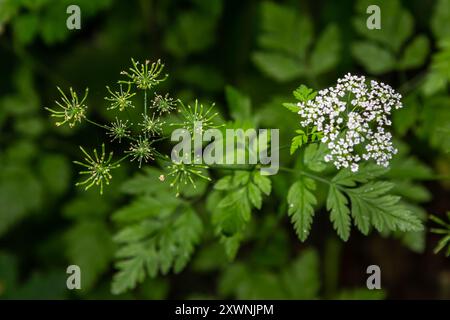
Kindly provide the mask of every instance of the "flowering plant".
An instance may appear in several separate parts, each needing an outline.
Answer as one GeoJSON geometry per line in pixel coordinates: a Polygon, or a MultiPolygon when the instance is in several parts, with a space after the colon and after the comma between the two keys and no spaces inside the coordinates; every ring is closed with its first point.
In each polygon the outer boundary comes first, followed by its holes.
{"type": "MultiPolygon", "coordinates": [[[[198,150],[204,141],[197,142],[197,147],[184,153],[180,160],[164,154],[163,141],[169,138],[167,128],[176,127],[189,136],[189,145],[196,135],[211,130],[217,131],[227,124],[220,122],[214,104],[207,107],[197,101],[187,105],[155,90],[158,85],[167,79],[167,75],[162,75],[164,65],[160,61],[140,63],[132,58],[132,67],[126,72],[120,73],[128,79],[119,81],[117,90],[107,87],[107,110],[114,113],[114,121],[104,125],[87,118],[87,90],[81,102],[72,88],[68,97],[58,88],[62,95],[62,102],[56,102],[62,111],[47,108],[52,116],[60,118],[58,126],[66,124],[72,127],[83,121],[104,129],[111,143],[128,144],[117,161],[111,151],[107,155],[105,143],[101,144],[101,153],[94,149],[92,155],[80,146],[85,162],[74,161],[86,169],[79,173],[88,176],[85,180],[76,184],[88,188],[99,185],[101,194],[110,182],[114,170],[127,160],[143,168],[145,174],[132,179],[124,188],[139,197],[135,202],[115,213],[115,218],[129,223],[119,231],[115,238],[119,245],[117,270],[113,283],[113,292],[119,293],[135,287],[147,274],[152,277],[172,269],[176,272],[182,270],[200,239],[203,231],[203,223],[191,202],[190,198],[202,199],[205,195],[206,209],[215,231],[230,258],[234,257],[244,236],[253,211],[261,209],[264,201],[272,192],[272,179],[260,172],[262,164],[230,165],[216,165],[197,162],[198,150]],[[138,123],[134,123],[127,112],[132,109],[140,114],[138,123]],[[158,214],[145,212],[150,204],[162,210],[158,214]],[[214,182],[210,192],[206,193],[208,182],[214,182]],[[198,192],[191,192],[199,183],[203,185],[198,192]],[[209,174],[209,169],[217,169],[214,174],[209,174]],[[175,228],[168,234],[168,225],[175,228]],[[167,176],[173,180],[166,184],[167,176]],[[182,161],[193,157],[194,161],[182,161]],[[147,98],[152,92],[153,100],[147,98]]],[[[330,215],[330,219],[338,235],[345,241],[349,240],[352,219],[359,231],[366,235],[373,229],[383,233],[416,232],[423,229],[421,220],[404,202],[394,189],[395,185],[388,177],[389,163],[397,152],[392,143],[392,136],[388,129],[392,123],[390,117],[392,111],[402,107],[401,96],[388,85],[348,74],[333,86],[317,92],[303,85],[293,92],[297,103],[284,103],[285,107],[297,114],[299,126],[290,146],[291,155],[300,150],[301,163],[293,168],[279,167],[285,182],[294,179],[287,195],[288,212],[300,241],[307,241],[315,213],[323,204],[330,215]],[[318,195],[320,190],[328,192],[325,203],[321,204],[318,195]]],[[[227,91],[227,100],[244,106],[248,98],[230,87],[227,91]]],[[[276,137],[271,137],[271,153],[280,151],[276,137]]],[[[243,151],[250,154],[263,147],[251,145],[243,151]]],[[[233,157],[238,150],[233,141],[233,157]]]]}
{"type": "Polygon", "coordinates": [[[116,91],[108,86],[106,88],[109,95],[104,98],[109,103],[108,110],[116,113],[115,120],[109,124],[100,124],[86,117],[88,89],[80,102],[73,88],[69,88],[70,98],[58,87],[58,91],[62,94],[62,102],[55,101],[62,110],[57,111],[51,108],[45,108],[50,112],[52,117],[62,118],[56,123],[57,127],[68,123],[71,128],[83,120],[105,130],[107,136],[111,137],[111,142],[116,141],[121,144],[124,139],[128,144],[128,149],[123,150],[123,156],[116,161],[112,160],[114,152],[110,152],[108,157],[105,156],[105,143],[101,147],[101,157],[94,148],[94,156],[89,155],[83,147],[79,147],[85,156],[84,162],[73,161],[77,164],[87,168],[79,174],[90,176],[84,181],[76,184],[80,186],[84,186],[86,190],[94,186],[99,186],[100,191],[103,195],[104,185],[109,185],[112,175],[111,171],[119,167],[122,162],[126,160],[138,162],[140,169],[142,165],[157,159],[168,169],[167,175],[175,177],[170,185],[176,187],[178,193],[181,186],[191,183],[195,189],[196,185],[192,175],[206,180],[210,179],[200,171],[196,165],[173,163],[168,155],[163,155],[155,146],[159,141],[167,139],[167,136],[163,136],[163,127],[166,123],[164,116],[171,113],[175,110],[179,111],[182,119],[180,123],[172,123],[172,125],[193,126],[194,122],[204,120],[206,124],[211,125],[217,113],[210,113],[214,105],[207,108],[195,101],[194,107],[186,106],[179,101],[172,98],[168,94],[162,95],[154,90],[158,85],[166,80],[168,75],[161,75],[165,65],[159,60],[150,64],[148,60],[144,64],[131,58],[132,66],[128,71],[122,71],[120,75],[125,75],[127,79],[118,81],[118,87],[116,91]],[[143,101],[141,117],[139,122],[133,124],[128,111],[137,107],[134,98],[143,91],[143,101]],[[148,102],[148,94],[153,90],[154,96],[152,100],[148,102]],[[129,118],[123,120],[123,114],[129,118]],[[178,110],[179,104],[182,108],[178,110]]]}

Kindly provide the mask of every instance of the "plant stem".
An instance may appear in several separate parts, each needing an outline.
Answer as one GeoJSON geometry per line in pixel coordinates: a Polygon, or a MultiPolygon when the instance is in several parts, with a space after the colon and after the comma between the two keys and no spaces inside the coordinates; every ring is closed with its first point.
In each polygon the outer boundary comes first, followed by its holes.
{"type": "Polygon", "coordinates": [[[279,170],[281,171],[293,173],[296,173],[310,178],[324,183],[330,185],[334,184],[329,180],[316,175],[299,169],[293,169],[284,167],[280,167],[279,170]]]}
{"type": "Polygon", "coordinates": [[[122,157],[122,158],[117,161],[112,164],[115,165],[116,165],[122,162],[129,157],[130,157],[130,154],[128,154],[122,157]]]}
{"type": "Polygon", "coordinates": [[[147,116],[147,90],[144,90],[144,115],[147,116]]]}
{"type": "Polygon", "coordinates": [[[97,123],[87,118],[86,117],[86,121],[94,125],[106,130],[110,130],[109,129],[108,127],[97,123]]]}

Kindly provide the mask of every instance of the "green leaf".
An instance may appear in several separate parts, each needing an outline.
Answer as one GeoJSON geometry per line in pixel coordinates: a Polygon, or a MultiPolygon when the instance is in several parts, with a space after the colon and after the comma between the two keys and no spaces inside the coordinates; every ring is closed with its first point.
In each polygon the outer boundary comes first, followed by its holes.
{"type": "Polygon", "coordinates": [[[85,219],[75,224],[69,229],[65,235],[66,254],[70,263],[80,266],[82,271],[81,286],[84,293],[90,291],[96,283],[102,274],[106,272],[113,257],[114,248],[111,235],[107,227],[102,221],[89,219],[85,219]]]}
{"type": "Polygon", "coordinates": [[[403,54],[398,63],[398,69],[403,70],[416,68],[422,66],[426,59],[428,55],[429,51],[429,41],[427,37],[423,35],[420,35],[413,39],[413,40],[406,48],[403,54]]]}
{"type": "Polygon", "coordinates": [[[225,90],[227,103],[228,107],[230,110],[231,117],[236,121],[242,121],[251,120],[251,102],[249,97],[245,95],[240,92],[235,88],[231,86],[227,86],[225,90]]]}
{"type": "Polygon", "coordinates": [[[387,182],[377,181],[379,182],[370,182],[357,188],[350,189],[346,189],[352,203],[352,208],[356,223],[363,234],[367,231],[367,218],[364,217],[370,216],[370,222],[379,232],[383,232],[389,230],[393,231],[397,230],[404,231],[419,231],[423,229],[423,225],[419,218],[399,202],[400,197],[392,195],[386,193],[393,188],[394,184],[387,182]]]}
{"type": "Polygon", "coordinates": [[[297,13],[293,8],[281,5],[271,2],[266,1],[261,4],[261,30],[258,42],[260,50],[252,54],[252,60],[262,72],[280,82],[288,81],[297,78],[306,72],[303,61],[306,55],[306,51],[310,44],[313,35],[312,24],[308,16],[304,16],[297,13]]]}
{"type": "Polygon", "coordinates": [[[248,264],[236,263],[227,268],[222,274],[219,280],[219,291],[222,296],[240,299],[316,299],[320,288],[319,258],[317,252],[311,249],[307,249],[291,263],[280,270],[274,271],[263,268],[252,268],[248,264]]]}
{"type": "Polygon", "coordinates": [[[161,182],[159,178],[163,173],[162,171],[157,169],[153,167],[146,167],[142,169],[143,173],[138,173],[130,179],[123,183],[121,187],[121,191],[127,194],[136,195],[151,195],[169,192],[170,188],[168,181],[161,182]]]}
{"type": "Polygon", "coordinates": [[[271,180],[267,177],[261,175],[259,171],[250,172],[248,171],[235,171],[233,175],[225,177],[218,181],[219,187],[214,189],[224,191],[224,192],[210,194],[207,205],[208,209],[212,214],[212,223],[220,237],[229,258],[233,259],[241,242],[244,230],[251,217],[252,206],[258,209],[262,207],[262,193],[269,195],[271,191],[271,180]]]}
{"type": "Polygon", "coordinates": [[[212,222],[216,227],[217,231],[222,235],[229,237],[234,235],[244,228],[245,222],[242,217],[240,213],[237,209],[233,207],[234,208],[219,208],[213,212],[212,222]]]}
{"type": "Polygon", "coordinates": [[[163,195],[157,198],[155,197],[145,196],[139,197],[130,204],[114,212],[113,217],[115,221],[120,223],[127,222],[127,223],[139,221],[150,217],[154,217],[158,216],[165,217],[171,214],[175,208],[181,204],[181,201],[176,197],[169,194],[163,195]]]}
{"type": "Polygon", "coordinates": [[[417,95],[412,94],[404,98],[403,103],[404,107],[400,109],[395,111],[392,116],[393,118],[392,122],[394,127],[396,131],[399,135],[404,136],[414,125],[418,121],[419,111],[420,106],[417,95]]]}
{"type": "Polygon", "coordinates": [[[280,82],[286,82],[297,78],[305,73],[305,69],[300,62],[288,56],[279,53],[258,51],[252,55],[252,59],[258,68],[268,76],[280,82]]]}
{"type": "Polygon", "coordinates": [[[243,237],[242,232],[237,232],[231,236],[222,236],[220,240],[221,240],[221,242],[224,246],[226,255],[230,261],[234,259],[237,253],[241,243],[243,237]]]}
{"type": "Polygon", "coordinates": [[[295,230],[299,238],[302,242],[306,240],[310,232],[314,214],[314,206],[318,203],[312,191],[314,191],[316,187],[314,181],[310,179],[304,178],[292,184],[289,190],[287,198],[288,206],[288,214],[291,218],[291,221],[294,225],[295,230]]]}
{"type": "Polygon", "coordinates": [[[316,43],[311,55],[310,61],[311,69],[311,73],[317,76],[321,74],[329,71],[333,69],[337,64],[340,58],[341,45],[339,28],[333,24],[328,26],[327,26],[320,36],[316,43]]]}
{"type": "Polygon", "coordinates": [[[317,92],[313,89],[306,86],[302,84],[296,89],[293,92],[294,97],[301,102],[306,102],[310,100],[314,99],[317,94],[317,92]]]}
{"type": "Polygon", "coordinates": [[[217,181],[214,186],[215,191],[216,190],[220,190],[222,191],[230,189],[232,186],[232,176],[225,176],[217,181]]]}
{"type": "Polygon", "coordinates": [[[297,135],[299,136],[295,136],[292,140],[290,148],[290,153],[291,155],[295,153],[296,150],[300,148],[303,144],[303,140],[305,136],[303,135],[297,135]]]}
{"type": "Polygon", "coordinates": [[[39,17],[37,14],[29,13],[27,14],[20,14],[17,18],[13,20],[13,26],[14,36],[17,41],[22,45],[27,45],[32,42],[39,30],[39,17]]]}
{"type": "Polygon", "coordinates": [[[168,52],[175,56],[175,57],[182,58],[192,54],[200,52],[209,48],[214,42],[214,35],[217,24],[217,16],[204,13],[198,10],[187,10],[178,14],[172,26],[168,28],[164,38],[164,45],[168,52]]]}
{"type": "Polygon", "coordinates": [[[433,170],[424,163],[420,161],[415,157],[411,156],[403,156],[399,155],[392,160],[390,170],[386,174],[386,176],[392,179],[401,180],[427,180],[433,177],[433,170]]]}
{"type": "Polygon", "coordinates": [[[300,107],[296,104],[292,103],[283,103],[282,105],[286,108],[292,112],[297,113],[300,111],[300,107]]]}
{"type": "Polygon", "coordinates": [[[200,219],[190,206],[184,205],[177,210],[171,215],[160,220],[158,217],[146,219],[124,228],[118,232],[114,239],[120,246],[116,254],[118,260],[115,265],[118,271],[114,276],[112,286],[112,291],[115,295],[134,288],[137,284],[142,283],[146,276],[155,277],[159,272],[166,274],[171,268],[176,274],[184,268],[193,252],[195,245],[199,242],[203,229],[202,221],[200,219]]]}
{"type": "Polygon", "coordinates": [[[450,211],[448,211],[447,214],[447,218],[448,222],[445,222],[440,218],[436,216],[432,215],[429,217],[432,221],[440,226],[439,228],[433,228],[432,227],[431,232],[435,234],[442,235],[442,237],[436,246],[435,245],[434,252],[435,254],[439,252],[445,248],[447,245],[447,251],[446,249],[445,255],[450,258],[450,211]]]}
{"type": "Polygon", "coordinates": [[[262,197],[260,189],[254,184],[253,183],[249,183],[248,186],[248,196],[250,200],[254,207],[258,208],[256,209],[261,209],[262,203],[262,197]]]}
{"type": "Polygon", "coordinates": [[[308,16],[300,16],[294,8],[277,4],[273,2],[266,1],[261,4],[261,16],[262,32],[258,40],[259,44],[266,49],[276,50],[294,57],[303,57],[307,48],[312,40],[312,24],[308,16]]]}
{"type": "Polygon", "coordinates": [[[277,274],[266,270],[251,270],[247,265],[241,264],[236,264],[226,269],[222,276],[219,283],[219,290],[221,294],[227,297],[230,295],[239,299],[283,299],[285,296],[280,280],[277,274]]]}
{"type": "Polygon", "coordinates": [[[325,143],[312,143],[305,148],[304,157],[303,161],[305,166],[311,170],[316,172],[320,172],[326,169],[327,164],[324,160],[325,155],[328,151],[327,147],[325,143]]]}
{"type": "Polygon", "coordinates": [[[253,174],[253,181],[265,195],[269,196],[271,192],[272,186],[271,179],[266,176],[260,175],[262,174],[258,171],[255,171],[253,174]]]}
{"type": "Polygon", "coordinates": [[[344,194],[334,185],[330,185],[330,188],[328,194],[326,206],[330,213],[330,219],[333,223],[333,226],[342,240],[347,241],[349,237],[350,233],[350,211],[347,205],[348,201],[344,194]]]}
{"type": "Polygon", "coordinates": [[[390,71],[394,69],[395,65],[395,59],[393,55],[388,51],[377,45],[373,43],[367,42],[357,42],[352,45],[351,49],[353,55],[359,63],[363,65],[366,70],[371,73],[377,75],[385,73],[390,71]]]}
{"type": "Polygon", "coordinates": [[[450,39],[444,39],[438,43],[439,51],[433,54],[431,66],[424,83],[422,89],[425,95],[431,95],[439,91],[443,91],[447,86],[450,80],[450,65],[448,62],[450,58],[450,39]]]}
{"type": "Polygon", "coordinates": [[[446,38],[450,38],[450,2],[447,0],[438,0],[434,5],[433,15],[430,20],[431,28],[435,37],[439,40],[442,40],[446,38]]]}
{"type": "Polygon", "coordinates": [[[294,261],[287,269],[283,270],[281,276],[281,280],[289,299],[316,299],[319,293],[320,286],[319,259],[317,252],[311,249],[307,249],[297,258],[294,261]]]}
{"type": "MultiPolygon", "coordinates": [[[[417,253],[421,253],[425,252],[427,231],[425,229],[420,231],[399,232],[398,231],[396,235],[405,246],[412,251],[417,253]]],[[[425,210],[418,206],[413,204],[407,203],[403,204],[413,213],[423,221],[425,220],[427,215],[425,210]]]]}
{"type": "Polygon", "coordinates": [[[354,186],[358,183],[365,183],[376,178],[381,176],[388,172],[387,168],[377,165],[373,163],[369,163],[367,164],[361,164],[357,172],[353,172],[348,168],[340,170],[337,174],[333,177],[332,182],[344,186],[354,186]]]}
{"type": "Polygon", "coordinates": [[[413,33],[414,21],[412,15],[406,10],[402,8],[400,0],[391,0],[387,1],[379,0],[358,0],[356,7],[358,14],[353,20],[354,27],[358,33],[372,42],[378,43],[396,53],[397,53],[405,42],[413,33]],[[368,29],[366,23],[368,16],[366,12],[369,5],[376,5],[380,7],[381,13],[381,29],[368,29]]]}

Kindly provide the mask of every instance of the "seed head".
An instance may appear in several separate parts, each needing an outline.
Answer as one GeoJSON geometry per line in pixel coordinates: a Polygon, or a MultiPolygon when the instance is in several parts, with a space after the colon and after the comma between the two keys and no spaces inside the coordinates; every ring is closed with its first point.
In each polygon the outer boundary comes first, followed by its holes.
{"type": "Polygon", "coordinates": [[[70,94],[70,99],[66,96],[64,92],[58,87],[57,88],[62,96],[61,98],[62,102],[56,101],[55,102],[62,110],[57,111],[53,109],[49,108],[44,108],[51,112],[51,117],[62,118],[62,121],[56,122],[57,127],[68,123],[70,127],[74,127],[77,122],[81,122],[85,117],[87,107],[84,103],[88,95],[88,88],[85,89],[85,93],[81,101],[79,101],[77,94],[71,87],[69,88],[70,94]]]}
{"type": "Polygon", "coordinates": [[[109,97],[105,97],[105,101],[106,100],[111,102],[110,108],[109,106],[106,110],[119,109],[119,111],[123,111],[128,108],[135,108],[130,100],[136,93],[130,93],[130,85],[128,85],[128,87],[127,91],[123,91],[122,85],[121,84],[119,88],[121,90],[117,91],[112,91],[109,86],[106,86],[107,89],[111,96],[109,97]]]}
{"type": "Polygon", "coordinates": [[[102,143],[102,149],[100,157],[95,148],[93,157],[87,153],[83,147],[79,147],[85,156],[84,160],[85,162],[74,161],[74,163],[78,164],[88,169],[83,171],[78,172],[83,175],[90,175],[87,179],[81,182],[76,183],[76,186],[85,186],[85,191],[94,185],[100,186],[100,194],[103,194],[103,184],[109,185],[109,183],[112,178],[110,171],[113,169],[117,168],[121,165],[116,163],[111,163],[113,154],[113,152],[110,152],[108,157],[106,157],[105,149],[105,145],[102,143]]]}
{"type": "Polygon", "coordinates": [[[108,130],[107,134],[112,138],[111,141],[118,139],[120,144],[122,138],[128,137],[130,134],[130,132],[128,124],[128,120],[123,121],[119,119],[116,117],[115,121],[111,123],[111,125],[107,127],[109,129],[108,130]]]}
{"type": "Polygon", "coordinates": [[[158,79],[164,67],[160,60],[158,60],[150,65],[149,60],[146,60],[144,64],[140,63],[131,58],[132,66],[127,73],[127,71],[122,71],[121,74],[127,76],[130,80],[125,81],[125,80],[119,82],[122,83],[135,84],[138,89],[144,90],[148,90],[162,82],[166,80],[168,76],[167,73],[158,79]]]}
{"type": "Polygon", "coordinates": [[[130,149],[125,153],[129,153],[132,157],[131,161],[138,160],[139,162],[139,167],[141,167],[143,161],[144,162],[149,162],[150,160],[154,160],[155,150],[151,145],[151,142],[145,137],[140,136],[138,140],[135,143],[131,144],[130,149]]]}

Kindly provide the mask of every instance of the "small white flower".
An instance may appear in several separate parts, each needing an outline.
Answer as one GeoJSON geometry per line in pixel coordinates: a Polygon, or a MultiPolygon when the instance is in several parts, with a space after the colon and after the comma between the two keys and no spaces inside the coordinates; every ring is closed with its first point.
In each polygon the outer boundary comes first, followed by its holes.
{"type": "Polygon", "coordinates": [[[349,74],[338,80],[336,85],[319,91],[313,100],[298,103],[302,126],[315,125],[318,131],[323,132],[322,143],[326,143],[330,152],[323,158],[327,162],[333,162],[336,168],[349,167],[355,173],[359,168],[358,162],[362,159],[367,160],[373,159],[378,165],[388,166],[393,154],[397,152],[392,143],[392,134],[385,129],[393,124],[390,119],[391,111],[402,107],[401,95],[388,85],[372,80],[368,83],[364,76],[357,76],[349,74]]]}

